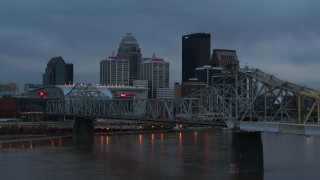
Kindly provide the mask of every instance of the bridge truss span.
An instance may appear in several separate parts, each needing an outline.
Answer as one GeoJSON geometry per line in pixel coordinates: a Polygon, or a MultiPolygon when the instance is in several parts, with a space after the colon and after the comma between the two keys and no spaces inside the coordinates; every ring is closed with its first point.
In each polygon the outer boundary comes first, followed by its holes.
{"type": "Polygon", "coordinates": [[[225,71],[213,84],[183,98],[175,99],[114,99],[105,95],[92,85],[76,85],[71,92],[67,94],[63,100],[47,100],[46,113],[53,114],[62,114],[66,116],[84,116],[100,118],[126,119],[174,122],[178,122],[200,124],[213,124],[219,122],[223,123],[228,122],[235,123],[240,121],[261,122],[289,123],[294,124],[320,124],[319,111],[320,94],[318,91],[286,81],[279,79],[272,75],[264,72],[258,69],[251,69],[247,68],[230,71],[225,71]]]}
{"type": "MultiPolygon", "coordinates": [[[[308,123],[319,123],[319,105],[320,93],[316,90],[279,79],[272,75],[264,72],[258,69],[253,69],[245,68],[232,72],[234,82],[224,77],[221,81],[227,82],[231,82],[230,86],[233,86],[234,91],[229,93],[235,98],[231,100],[234,107],[229,107],[231,112],[233,112],[232,117],[235,121],[254,121],[277,122],[291,123],[295,124],[308,123]],[[318,107],[317,112],[315,107],[318,107]]],[[[220,82],[220,86],[225,88],[224,85],[220,82]]]]}

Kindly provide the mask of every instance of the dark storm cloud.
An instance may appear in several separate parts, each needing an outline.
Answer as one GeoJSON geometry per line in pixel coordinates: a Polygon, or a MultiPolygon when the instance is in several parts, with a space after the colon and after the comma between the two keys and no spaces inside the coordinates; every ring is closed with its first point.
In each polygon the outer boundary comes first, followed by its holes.
{"type": "Polygon", "coordinates": [[[0,82],[12,81],[41,83],[44,70],[47,62],[54,56],[62,56],[66,62],[73,63],[75,71],[75,81],[99,83],[99,60],[111,55],[112,51],[116,51],[123,36],[128,32],[132,32],[139,44],[144,57],[151,57],[153,53],[170,62],[171,83],[181,80],[181,36],[194,32],[206,32],[211,34],[212,40],[212,48],[236,49],[242,66],[246,64],[267,71],[291,81],[299,83],[307,83],[315,87],[320,87],[320,80],[315,74],[320,64],[319,60],[320,38],[320,24],[317,22],[320,16],[318,8],[320,4],[317,0],[285,0],[279,1],[227,0],[221,1],[203,0],[199,1],[191,0],[169,0],[151,2],[146,0],[105,0],[86,1],[82,0],[55,1],[47,0],[5,0],[0,2],[0,63],[1,67],[0,82]]]}

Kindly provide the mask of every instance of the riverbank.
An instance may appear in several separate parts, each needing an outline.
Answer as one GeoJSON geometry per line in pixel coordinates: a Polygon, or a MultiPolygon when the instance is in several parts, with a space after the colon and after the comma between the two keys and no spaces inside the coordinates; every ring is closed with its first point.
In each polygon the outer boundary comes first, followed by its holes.
{"type": "MultiPolygon", "coordinates": [[[[0,145],[2,144],[17,143],[31,141],[39,141],[56,139],[65,138],[72,138],[73,132],[73,121],[65,121],[63,122],[20,122],[0,123],[0,145]]],[[[94,122],[94,131],[95,135],[111,135],[134,134],[142,134],[149,133],[168,132],[180,131],[195,130],[203,130],[215,127],[213,126],[186,126],[170,124],[162,123],[139,123],[132,121],[106,121],[102,122],[94,122]]]]}
{"type": "Polygon", "coordinates": [[[1,135],[0,138],[0,144],[17,143],[32,141],[39,141],[48,140],[64,138],[71,138],[72,136],[72,134],[66,134],[62,135],[1,135]]]}

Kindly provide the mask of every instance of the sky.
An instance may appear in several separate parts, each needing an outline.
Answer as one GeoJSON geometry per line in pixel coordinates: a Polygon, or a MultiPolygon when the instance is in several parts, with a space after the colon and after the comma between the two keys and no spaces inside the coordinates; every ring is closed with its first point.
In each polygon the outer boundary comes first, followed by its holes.
{"type": "Polygon", "coordinates": [[[48,62],[52,57],[61,56],[66,62],[74,64],[74,83],[99,83],[99,62],[117,50],[122,39],[129,31],[135,37],[141,49],[142,57],[152,57],[152,53],[170,63],[170,87],[175,82],[181,82],[181,48],[182,36],[193,33],[203,32],[211,34],[211,49],[236,49],[241,68],[247,65],[252,68],[258,68],[279,78],[290,82],[318,89],[320,88],[320,76],[318,72],[320,65],[320,0],[270,0],[266,1],[250,0],[165,0],[158,1],[141,0],[17,0],[0,0],[0,82],[16,82],[21,85],[25,83],[41,84],[44,71],[48,62]]]}

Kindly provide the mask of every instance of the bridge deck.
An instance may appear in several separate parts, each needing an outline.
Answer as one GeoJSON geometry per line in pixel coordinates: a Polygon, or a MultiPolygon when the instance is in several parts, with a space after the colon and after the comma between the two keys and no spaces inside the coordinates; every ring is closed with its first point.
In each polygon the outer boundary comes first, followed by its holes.
{"type": "Polygon", "coordinates": [[[244,121],[240,121],[235,123],[232,122],[228,122],[228,128],[234,128],[238,127],[240,130],[245,131],[253,131],[251,132],[257,131],[262,132],[283,133],[290,134],[307,135],[307,136],[311,135],[320,136],[320,127],[319,125],[311,124],[293,124],[289,123],[269,122],[254,122],[244,121]]]}

